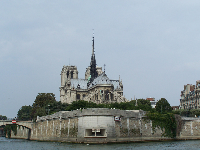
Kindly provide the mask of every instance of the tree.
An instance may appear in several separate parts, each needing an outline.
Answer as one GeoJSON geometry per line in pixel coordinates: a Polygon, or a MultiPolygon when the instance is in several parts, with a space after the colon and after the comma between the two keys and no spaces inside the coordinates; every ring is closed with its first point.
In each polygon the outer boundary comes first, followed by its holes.
{"type": "Polygon", "coordinates": [[[145,111],[150,111],[152,109],[151,104],[149,100],[142,99],[138,99],[137,101],[138,105],[138,108],[145,111]]]}
{"type": "Polygon", "coordinates": [[[165,113],[173,111],[172,110],[171,106],[170,105],[166,99],[165,98],[161,98],[156,104],[156,111],[160,113],[165,113]]]}
{"type": "Polygon", "coordinates": [[[70,104],[65,103],[61,103],[61,101],[58,102],[56,101],[52,103],[49,103],[49,104],[45,106],[45,110],[47,110],[47,114],[49,114],[49,115],[59,111],[64,111],[68,108],[66,107],[70,104]]]}
{"type": "Polygon", "coordinates": [[[47,113],[45,113],[45,107],[51,104],[52,103],[56,102],[55,95],[52,93],[38,93],[38,95],[37,95],[35,100],[33,104],[33,108],[32,111],[31,116],[35,121],[36,119],[37,116],[47,115],[47,113]]]}
{"type": "Polygon", "coordinates": [[[26,120],[30,120],[33,118],[31,116],[32,108],[29,104],[29,106],[22,106],[19,110],[17,116],[18,119],[21,120],[28,121],[26,120]]]}
{"type": "Polygon", "coordinates": [[[33,107],[44,107],[49,104],[55,102],[56,102],[55,95],[52,93],[38,93],[38,95],[37,95],[35,100],[33,104],[33,107]]]}
{"type": "Polygon", "coordinates": [[[0,120],[7,120],[7,117],[5,116],[0,115],[0,120]]]}

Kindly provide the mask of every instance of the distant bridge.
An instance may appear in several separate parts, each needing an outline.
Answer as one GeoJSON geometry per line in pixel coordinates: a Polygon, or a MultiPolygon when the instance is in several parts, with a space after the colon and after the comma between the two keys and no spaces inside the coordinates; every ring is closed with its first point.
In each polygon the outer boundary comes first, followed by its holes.
{"type": "Polygon", "coordinates": [[[10,125],[15,124],[19,126],[22,126],[23,128],[27,128],[29,132],[27,139],[30,139],[30,134],[32,127],[33,122],[31,121],[16,121],[16,123],[12,123],[12,120],[0,120],[0,137],[3,136],[5,136],[3,127],[7,125],[10,125]]]}
{"type": "MultiPolygon", "coordinates": [[[[16,121],[16,123],[14,124],[27,128],[32,129],[32,123],[34,122],[30,121],[16,121]]],[[[10,125],[8,124],[13,124],[12,121],[13,120],[0,120],[0,127],[3,126],[10,125]]]]}

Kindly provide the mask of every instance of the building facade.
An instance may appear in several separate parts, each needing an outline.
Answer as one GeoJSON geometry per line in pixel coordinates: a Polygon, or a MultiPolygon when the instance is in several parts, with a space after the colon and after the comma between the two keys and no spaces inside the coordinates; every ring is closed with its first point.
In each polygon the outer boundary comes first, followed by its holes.
{"type": "Polygon", "coordinates": [[[151,104],[151,107],[153,108],[157,107],[156,106],[157,101],[155,101],[155,98],[153,98],[149,97],[151,98],[146,98],[146,100],[149,100],[151,104]]]}
{"type": "Polygon", "coordinates": [[[197,80],[196,83],[196,85],[189,84],[185,85],[184,84],[184,89],[185,90],[181,91],[181,95],[179,96],[181,96],[180,103],[180,109],[200,109],[199,98],[200,100],[200,80],[197,80]]]}
{"type": "Polygon", "coordinates": [[[109,79],[105,73],[105,69],[104,71],[102,71],[102,67],[97,67],[96,62],[94,50],[94,38],[93,36],[92,53],[90,65],[86,70],[84,79],[78,78],[78,71],[76,66],[63,66],[61,73],[61,78],[60,97],[60,101],[63,103],[67,103],[71,104],[74,101],[83,100],[96,103],[98,104],[103,103],[124,102],[128,101],[123,95],[123,85],[121,80],[113,80],[109,79]]]}

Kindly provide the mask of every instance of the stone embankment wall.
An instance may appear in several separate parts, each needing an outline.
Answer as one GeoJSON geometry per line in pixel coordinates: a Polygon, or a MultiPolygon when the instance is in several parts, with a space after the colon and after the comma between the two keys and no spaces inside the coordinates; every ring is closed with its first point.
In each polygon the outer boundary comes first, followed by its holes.
{"type": "MultiPolygon", "coordinates": [[[[96,143],[119,142],[132,142],[137,141],[160,140],[167,140],[170,138],[161,137],[162,132],[159,128],[154,131],[153,132],[151,120],[145,120],[145,112],[137,110],[135,111],[131,111],[112,109],[104,109],[96,108],[94,109],[90,109],[70,111],[65,111],[56,113],[52,115],[40,117],[37,118],[37,122],[33,123],[31,131],[27,129],[18,128],[17,136],[11,135],[12,138],[23,138],[28,139],[29,136],[31,140],[51,141],[68,142],[75,142],[96,143]]],[[[200,138],[200,119],[194,119],[182,118],[180,126],[180,135],[178,135],[177,139],[196,139],[200,138]]]]}
{"type": "Polygon", "coordinates": [[[182,126],[180,134],[180,137],[178,138],[185,139],[200,139],[200,118],[185,117],[183,118],[182,119],[182,126]]]}
{"type": "Polygon", "coordinates": [[[30,135],[31,129],[25,127],[19,126],[17,126],[17,135],[14,135],[14,132],[11,132],[11,138],[24,139],[30,139],[31,133],[30,135]]]}

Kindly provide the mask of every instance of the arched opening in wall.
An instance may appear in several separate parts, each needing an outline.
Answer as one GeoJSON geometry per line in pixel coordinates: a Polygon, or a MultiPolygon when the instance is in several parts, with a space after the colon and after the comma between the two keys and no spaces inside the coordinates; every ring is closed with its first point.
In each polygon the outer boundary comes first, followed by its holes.
{"type": "Polygon", "coordinates": [[[105,100],[109,100],[109,91],[107,89],[105,92],[105,100]]]}
{"type": "Polygon", "coordinates": [[[31,136],[31,129],[29,129],[28,132],[28,140],[30,140],[31,136]]]}
{"type": "Polygon", "coordinates": [[[113,100],[113,95],[114,94],[110,93],[111,97],[111,100],[113,100]]]}
{"type": "Polygon", "coordinates": [[[87,95],[83,94],[83,98],[87,95]]]}
{"type": "Polygon", "coordinates": [[[73,71],[71,71],[71,79],[73,79],[73,71]]]}
{"type": "Polygon", "coordinates": [[[79,100],[80,100],[80,94],[77,94],[76,99],[79,100]]]}
{"type": "Polygon", "coordinates": [[[1,125],[3,126],[0,126],[0,137],[4,137],[5,136],[5,132],[4,129],[5,125],[1,125]]]}
{"type": "Polygon", "coordinates": [[[67,79],[69,76],[69,71],[67,71],[67,79]]]}

